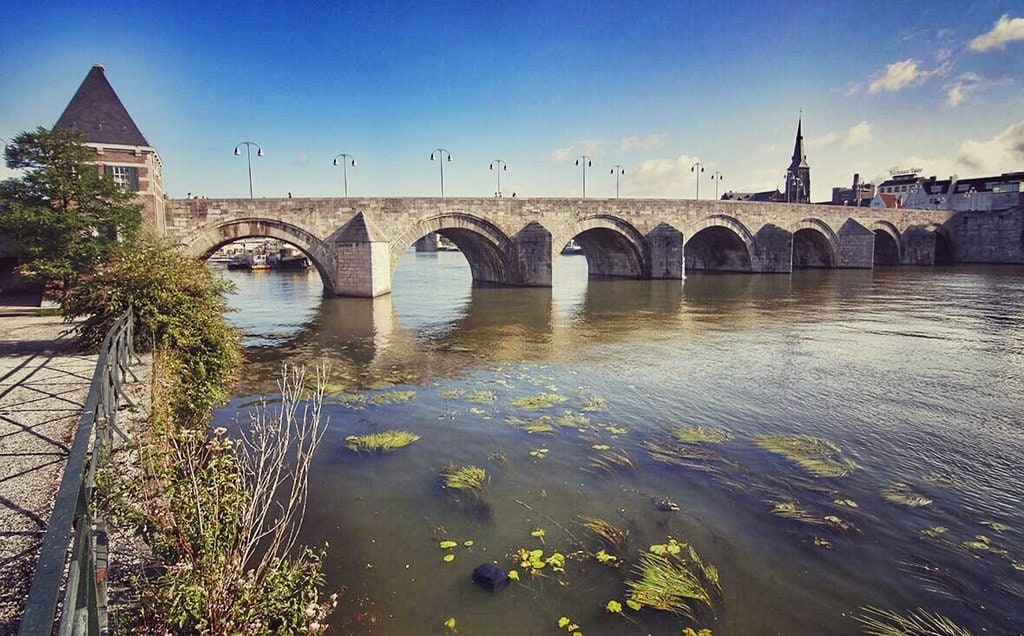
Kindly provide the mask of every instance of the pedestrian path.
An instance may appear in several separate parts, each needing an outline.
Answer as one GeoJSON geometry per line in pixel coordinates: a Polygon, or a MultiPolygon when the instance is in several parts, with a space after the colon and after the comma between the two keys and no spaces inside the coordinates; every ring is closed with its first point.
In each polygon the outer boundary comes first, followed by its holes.
{"type": "Polygon", "coordinates": [[[74,431],[86,399],[97,359],[96,355],[81,355],[74,349],[74,341],[61,317],[6,317],[0,318],[0,634],[15,633],[38,556],[39,547],[50,517],[74,431]]]}

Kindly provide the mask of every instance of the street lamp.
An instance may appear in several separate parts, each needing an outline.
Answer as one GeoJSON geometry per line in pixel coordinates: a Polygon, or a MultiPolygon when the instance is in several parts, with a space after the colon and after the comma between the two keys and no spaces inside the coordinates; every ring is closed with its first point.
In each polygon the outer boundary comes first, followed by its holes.
{"type": "Polygon", "coordinates": [[[619,198],[619,176],[624,174],[624,170],[623,166],[617,164],[612,168],[610,173],[615,175],[616,187],[616,198],[619,198]]]}
{"type": "Polygon", "coordinates": [[[250,199],[253,199],[253,184],[252,175],[251,152],[251,147],[256,146],[258,150],[257,155],[259,157],[265,156],[263,150],[257,143],[250,141],[243,141],[236,146],[233,153],[237,156],[241,156],[240,147],[245,144],[247,151],[247,157],[249,181],[250,199]]]}
{"type": "Polygon", "coordinates": [[[444,199],[444,174],[443,167],[445,159],[444,158],[446,155],[448,163],[453,160],[449,151],[443,148],[438,148],[430,154],[430,160],[434,162],[436,154],[440,167],[440,174],[441,196],[444,199]]]}
{"type": "Polygon", "coordinates": [[[696,199],[699,200],[699,173],[704,173],[704,165],[700,162],[695,162],[691,167],[691,172],[697,173],[696,199]]]}
{"type": "Polygon", "coordinates": [[[497,185],[496,196],[501,198],[501,189],[500,185],[501,173],[503,171],[507,171],[507,167],[506,162],[500,159],[496,159],[491,162],[489,168],[496,171],[497,181],[497,185]],[[497,170],[495,170],[495,165],[499,166],[497,170]]]}
{"type": "Polygon", "coordinates": [[[334,158],[333,163],[334,166],[342,165],[343,169],[344,189],[344,196],[348,198],[347,183],[347,167],[350,165],[355,168],[356,162],[352,156],[346,153],[341,153],[334,158]],[[343,159],[339,165],[339,158],[343,159]]]}
{"type": "Polygon", "coordinates": [[[582,198],[585,198],[586,194],[586,168],[592,166],[591,160],[587,155],[582,155],[576,159],[576,166],[582,166],[582,176],[583,174],[582,183],[582,198]]]}
{"type": "Polygon", "coordinates": [[[719,183],[724,177],[721,172],[716,170],[711,175],[711,180],[715,181],[716,189],[715,199],[718,200],[719,183]]]}

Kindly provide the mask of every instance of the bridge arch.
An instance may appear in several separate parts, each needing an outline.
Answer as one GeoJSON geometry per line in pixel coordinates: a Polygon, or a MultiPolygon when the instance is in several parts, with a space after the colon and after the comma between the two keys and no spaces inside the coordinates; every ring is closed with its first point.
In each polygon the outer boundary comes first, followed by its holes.
{"type": "Polygon", "coordinates": [[[954,248],[951,234],[943,225],[936,223],[930,223],[924,228],[935,235],[933,265],[950,265],[954,263],[954,248]]]}
{"type": "Polygon", "coordinates": [[[587,259],[589,278],[645,278],[649,261],[648,246],[643,237],[630,223],[616,216],[603,214],[597,214],[580,218],[568,226],[561,229],[552,239],[553,257],[556,257],[571,239],[577,242],[587,259]]]}
{"type": "Polygon", "coordinates": [[[691,225],[684,234],[684,266],[687,271],[707,272],[720,271],[760,271],[759,262],[754,236],[744,224],[735,218],[727,215],[711,215],[691,225]]]}
{"type": "Polygon", "coordinates": [[[793,233],[792,264],[793,269],[814,268],[834,268],[838,266],[839,240],[835,233],[829,225],[820,219],[812,218],[804,218],[792,226],[789,230],[793,233]]]}
{"type": "Polygon", "coordinates": [[[403,254],[419,239],[431,233],[437,233],[449,240],[457,246],[468,262],[474,281],[501,284],[513,284],[515,246],[505,233],[489,221],[467,213],[454,212],[434,215],[418,220],[391,242],[390,255],[390,270],[393,275],[403,254]]]}
{"type": "Polygon", "coordinates": [[[280,220],[255,218],[242,218],[200,227],[183,244],[187,253],[191,256],[205,260],[224,245],[241,239],[263,237],[284,241],[294,246],[306,255],[319,273],[326,292],[333,294],[337,288],[331,252],[327,245],[316,236],[300,227],[280,220]]]}
{"type": "Polygon", "coordinates": [[[902,261],[902,250],[901,234],[895,225],[889,221],[883,220],[878,220],[873,223],[871,228],[875,235],[873,264],[882,266],[899,265],[902,261]]]}

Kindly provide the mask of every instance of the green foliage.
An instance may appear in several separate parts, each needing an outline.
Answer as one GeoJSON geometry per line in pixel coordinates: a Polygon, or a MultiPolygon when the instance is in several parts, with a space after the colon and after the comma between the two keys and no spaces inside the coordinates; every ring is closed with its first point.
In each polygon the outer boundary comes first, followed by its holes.
{"type": "Polygon", "coordinates": [[[814,475],[821,477],[842,477],[857,466],[848,460],[835,459],[841,451],[839,446],[829,440],[808,435],[797,434],[795,435],[771,435],[756,437],[753,442],[764,449],[782,456],[814,475]]]}
{"type": "Polygon", "coordinates": [[[441,474],[445,488],[466,491],[478,495],[483,488],[484,484],[487,479],[486,471],[482,468],[473,465],[465,466],[460,466],[453,463],[449,463],[441,470],[441,474]]]}
{"type": "Polygon", "coordinates": [[[346,438],[348,448],[357,452],[364,452],[389,453],[406,446],[420,439],[420,436],[408,431],[394,429],[358,436],[353,435],[346,438]]]}
{"type": "Polygon", "coordinates": [[[119,240],[131,238],[141,226],[141,205],[136,202],[134,194],[123,189],[91,163],[96,154],[81,142],[81,134],[62,130],[52,132],[40,127],[33,131],[19,134],[6,149],[6,161],[9,168],[26,170],[22,177],[9,179],[0,184],[0,199],[5,203],[0,212],[0,229],[8,236],[11,254],[21,260],[21,273],[30,280],[45,283],[60,297],[72,286],[80,275],[90,272],[117,246],[119,240]]]}
{"type": "Polygon", "coordinates": [[[864,633],[874,636],[971,636],[971,632],[943,616],[920,609],[911,610],[905,616],[894,611],[881,609],[873,607],[864,607],[864,614],[856,617],[859,622],[863,625],[864,633]]]}
{"type": "Polygon", "coordinates": [[[549,408],[567,401],[566,397],[557,394],[549,393],[541,393],[531,396],[526,396],[515,399],[510,403],[515,407],[524,410],[536,410],[549,408]]]}
{"type": "Polygon", "coordinates": [[[114,249],[108,260],[82,279],[65,297],[62,304],[66,321],[85,317],[78,329],[80,344],[87,347],[97,346],[122,310],[132,305],[135,318],[135,345],[137,351],[164,350],[170,376],[177,378],[168,396],[172,403],[174,421],[183,426],[196,427],[204,426],[214,406],[227,398],[227,389],[242,361],[238,333],[228,325],[224,317],[227,307],[223,296],[232,290],[231,284],[217,278],[201,261],[186,255],[166,241],[149,233],[142,233],[133,240],[114,249]]]}
{"type": "Polygon", "coordinates": [[[640,605],[671,612],[693,619],[696,611],[702,608],[713,609],[721,596],[717,568],[702,561],[693,547],[670,538],[666,544],[652,545],[648,552],[641,554],[636,573],[639,577],[626,582],[630,600],[640,605]]]}

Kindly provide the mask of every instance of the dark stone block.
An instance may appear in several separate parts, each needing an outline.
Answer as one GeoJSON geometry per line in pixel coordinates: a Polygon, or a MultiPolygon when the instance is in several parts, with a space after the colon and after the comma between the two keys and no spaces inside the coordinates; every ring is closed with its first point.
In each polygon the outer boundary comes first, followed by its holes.
{"type": "Polygon", "coordinates": [[[491,563],[483,563],[474,570],[472,577],[475,583],[487,590],[494,592],[498,592],[509,584],[509,579],[505,572],[497,566],[491,563]]]}

